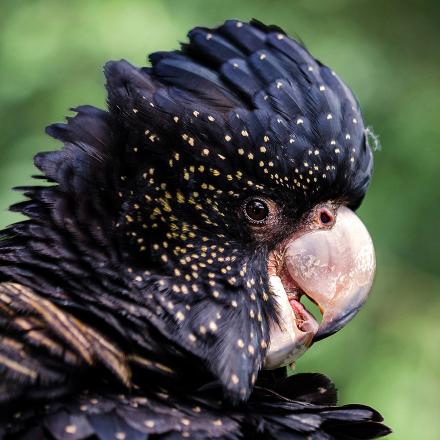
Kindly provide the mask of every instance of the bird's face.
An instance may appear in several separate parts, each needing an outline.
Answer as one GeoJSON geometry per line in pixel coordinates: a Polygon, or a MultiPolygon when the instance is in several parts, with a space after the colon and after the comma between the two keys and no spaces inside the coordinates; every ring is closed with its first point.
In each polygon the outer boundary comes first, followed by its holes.
{"type": "MultiPolygon", "coordinates": [[[[345,132],[310,151],[301,144],[302,129],[287,123],[284,131],[276,133],[255,128],[254,114],[240,114],[235,127],[230,122],[219,127],[222,116],[212,113],[191,112],[186,119],[180,114],[173,132],[178,134],[171,143],[173,147],[138,172],[134,190],[132,185],[122,197],[129,214],[122,215],[120,228],[124,233],[124,243],[129,243],[148,270],[148,276],[159,288],[154,298],[155,310],[169,327],[169,337],[202,359],[233,395],[246,398],[262,366],[271,369],[293,362],[315,341],[336,332],[350,320],[363,304],[371,287],[375,267],[374,250],[367,230],[351,209],[363,194],[373,158],[362,129],[355,126],[349,136],[345,132]],[[305,295],[318,305],[323,315],[321,323],[300,303],[305,295]],[[282,135],[294,131],[295,141],[286,145],[282,135]],[[203,139],[194,132],[204,133],[203,139]]],[[[130,154],[139,160],[139,151],[130,154]]]]}
{"type": "Polygon", "coordinates": [[[275,368],[297,358],[311,343],[336,331],[349,321],[364,302],[370,288],[374,272],[374,252],[368,233],[353,211],[365,195],[372,173],[372,155],[359,106],[354,96],[334,72],[314,59],[302,46],[275,28],[229,20],[217,30],[195,29],[189,34],[190,42],[181,52],[152,54],[152,68],[138,69],[123,61],[106,65],[110,109],[125,129],[123,136],[124,151],[118,193],[122,202],[117,227],[122,247],[133,268],[133,279],[160,321],[161,331],[170,339],[196,356],[222,383],[232,399],[243,399],[248,396],[261,368],[275,368]],[[320,307],[323,317],[320,324],[300,302],[306,295],[320,307]]]}

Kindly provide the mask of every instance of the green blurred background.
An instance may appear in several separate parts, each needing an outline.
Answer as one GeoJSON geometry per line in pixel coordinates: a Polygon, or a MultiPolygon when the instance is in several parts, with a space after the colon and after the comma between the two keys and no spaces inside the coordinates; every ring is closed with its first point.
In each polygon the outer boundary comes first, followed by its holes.
{"type": "Polygon", "coordinates": [[[188,1],[107,0],[103,1],[0,0],[0,227],[19,219],[6,208],[20,197],[9,188],[28,183],[33,170],[32,157],[37,151],[56,148],[57,144],[44,135],[43,128],[50,122],[62,120],[70,107],[85,103],[105,106],[102,66],[106,60],[124,58],[136,64],[145,64],[145,55],[151,51],[175,48],[190,28],[196,25],[214,26],[227,18],[248,19],[254,17],[264,22],[277,24],[302,39],[317,58],[334,68],[358,95],[367,121],[381,137],[382,150],[376,153],[376,169],[371,189],[360,212],[372,235],[377,249],[378,270],[374,292],[362,313],[342,332],[312,348],[298,363],[297,371],[319,371],[327,374],[337,383],[342,403],[359,402],[371,404],[383,413],[386,421],[395,430],[394,439],[440,439],[440,273],[439,269],[440,183],[440,50],[439,1],[357,0],[188,1]]]}

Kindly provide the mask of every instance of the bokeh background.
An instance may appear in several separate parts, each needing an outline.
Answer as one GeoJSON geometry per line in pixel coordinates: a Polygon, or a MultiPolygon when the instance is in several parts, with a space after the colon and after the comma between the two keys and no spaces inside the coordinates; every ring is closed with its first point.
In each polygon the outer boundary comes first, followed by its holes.
{"type": "Polygon", "coordinates": [[[10,187],[29,183],[33,172],[32,157],[37,151],[57,148],[57,144],[44,135],[43,127],[50,122],[62,120],[70,107],[85,103],[105,106],[102,67],[106,60],[125,58],[134,63],[145,65],[147,52],[176,48],[178,41],[184,41],[186,32],[195,25],[213,26],[228,18],[248,19],[254,17],[264,22],[277,24],[302,39],[317,58],[334,68],[356,93],[363,107],[365,119],[380,137],[382,149],[376,153],[376,169],[373,183],[360,212],[372,235],[377,248],[378,271],[373,295],[360,315],[342,332],[312,348],[298,363],[297,371],[319,371],[328,374],[337,384],[342,402],[368,403],[380,410],[395,433],[392,438],[404,440],[440,439],[440,274],[439,267],[440,187],[440,50],[440,3],[436,0],[272,0],[268,1],[146,0],[65,1],[55,0],[0,0],[0,227],[17,220],[19,216],[7,212],[7,207],[20,198],[10,187]]]}

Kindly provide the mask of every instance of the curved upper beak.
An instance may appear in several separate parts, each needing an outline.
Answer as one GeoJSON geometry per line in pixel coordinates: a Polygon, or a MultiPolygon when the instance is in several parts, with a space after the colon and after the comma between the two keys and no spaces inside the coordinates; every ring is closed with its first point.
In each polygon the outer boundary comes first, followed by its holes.
{"type": "Polygon", "coordinates": [[[291,278],[310,299],[318,305],[323,316],[318,329],[314,336],[313,341],[322,339],[336,332],[355,316],[366,300],[372,286],[375,272],[375,254],[371,238],[366,228],[353,211],[343,206],[338,209],[335,223],[331,229],[317,230],[305,234],[289,242],[286,247],[284,257],[285,266],[291,278]]]}

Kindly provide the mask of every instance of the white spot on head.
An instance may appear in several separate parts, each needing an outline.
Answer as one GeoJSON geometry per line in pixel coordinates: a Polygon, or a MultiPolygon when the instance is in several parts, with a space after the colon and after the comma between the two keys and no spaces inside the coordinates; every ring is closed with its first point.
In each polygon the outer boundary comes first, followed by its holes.
{"type": "Polygon", "coordinates": [[[65,432],[68,434],[75,434],[77,431],[77,426],[73,424],[69,425],[68,424],[65,428],[65,432]]]}

